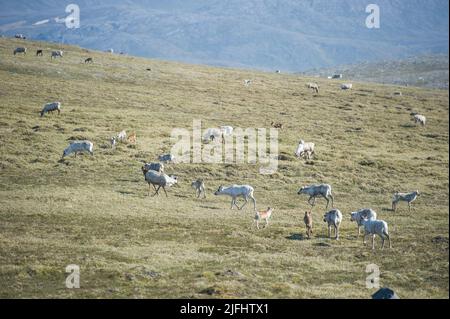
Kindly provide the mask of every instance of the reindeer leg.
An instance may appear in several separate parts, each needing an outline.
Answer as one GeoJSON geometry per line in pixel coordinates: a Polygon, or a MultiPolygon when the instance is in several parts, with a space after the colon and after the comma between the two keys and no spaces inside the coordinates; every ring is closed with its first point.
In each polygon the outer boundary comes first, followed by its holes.
{"type": "Polygon", "coordinates": [[[326,199],[327,202],[326,209],[328,209],[329,201],[328,197],[326,195],[322,195],[323,198],[326,199]]]}
{"type": "Polygon", "coordinates": [[[166,196],[167,198],[168,196],[164,186],[162,187],[166,196]]]}
{"type": "Polygon", "coordinates": [[[156,195],[160,196],[159,195],[159,190],[161,187],[160,185],[156,190],[156,192],[151,196],[154,197],[156,195]]]}
{"type": "Polygon", "coordinates": [[[387,237],[389,244],[389,248],[392,248],[390,237],[390,235],[386,233],[385,236],[387,237]]]}
{"type": "Polygon", "coordinates": [[[251,198],[253,202],[254,206],[254,210],[256,211],[256,200],[253,196],[252,194],[251,198]]]}
{"type": "Polygon", "coordinates": [[[237,198],[235,198],[234,201],[235,206],[239,209],[238,210],[240,209],[237,203],[237,198]]]}
{"type": "Polygon", "coordinates": [[[244,197],[244,201],[245,201],[243,205],[239,208],[237,209],[241,210],[242,210],[242,209],[248,202],[248,201],[247,197],[244,197]]]}

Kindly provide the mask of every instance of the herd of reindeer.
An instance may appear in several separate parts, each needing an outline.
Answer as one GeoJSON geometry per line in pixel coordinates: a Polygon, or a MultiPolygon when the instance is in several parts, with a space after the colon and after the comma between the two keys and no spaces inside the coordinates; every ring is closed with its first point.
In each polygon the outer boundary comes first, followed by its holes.
{"type": "MultiPolygon", "coordinates": [[[[339,209],[334,208],[334,200],[331,187],[328,183],[301,187],[298,192],[299,196],[303,194],[309,196],[308,202],[313,208],[317,197],[323,197],[327,202],[326,211],[331,200],[332,209],[323,215],[323,221],[328,225],[328,235],[331,239],[334,230],[334,239],[339,240],[339,229],[343,219],[343,215],[339,209]]],[[[213,194],[231,197],[231,210],[235,207],[239,210],[243,209],[250,199],[252,200],[255,213],[254,223],[258,229],[261,221],[265,222],[264,228],[268,226],[274,211],[272,207],[260,211],[256,210],[256,200],[254,196],[254,188],[249,185],[235,185],[221,186],[213,194]],[[237,203],[237,198],[242,198],[244,202],[241,207],[237,203]]],[[[374,241],[376,234],[382,239],[382,249],[387,238],[391,248],[391,242],[387,223],[383,220],[379,220],[375,211],[369,208],[365,208],[350,213],[350,220],[357,223],[358,235],[363,227],[363,244],[370,235],[372,239],[372,249],[375,249],[374,241]]],[[[164,163],[172,162],[175,158],[170,154],[159,156],[159,162],[147,163],[141,168],[149,188],[153,186],[155,192],[152,196],[158,195],[161,187],[167,196],[166,188],[178,183],[177,176],[169,176],[164,173],[164,163]]],[[[63,152],[62,158],[74,153],[75,154],[86,152],[93,155],[93,143],[89,141],[72,141],[63,152]]],[[[392,210],[395,211],[399,202],[406,202],[411,212],[411,204],[420,195],[419,191],[402,193],[398,192],[393,195],[392,204],[392,210]]],[[[310,159],[314,154],[314,143],[306,143],[301,140],[295,153],[296,157],[310,159]]],[[[110,141],[113,149],[117,143],[126,141],[136,143],[136,135],[134,131],[129,137],[124,130],[116,136],[112,137],[110,141]]],[[[61,102],[53,102],[45,104],[40,112],[41,118],[47,113],[55,112],[61,114],[61,102]]],[[[311,211],[305,211],[304,220],[306,230],[306,235],[309,240],[313,235],[313,215],[311,211]]],[[[198,199],[202,194],[206,197],[205,183],[202,179],[198,179],[190,184],[195,190],[198,199]]],[[[422,115],[413,113],[415,122],[425,126],[426,118],[422,115]]],[[[63,51],[51,51],[51,58],[63,58],[63,51]]],[[[305,85],[315,92],[319,93],[319,86],[313,82],[305,85]]],[[[27,50],[25,47],[17,47],[14,51],[14,55],[21,53],[26,54],[27,50]]],[[[222,134],[233,134],[228,125],[227,130],[217,129],[222,134]]],[[[271,126],[281,130],[283,124],[271,122],[271,126]]],[[[35,56],[43,56],[43,50],[38,49],[35,56]]],[[[93,59],[89,57],[84,62],[93,64],[93,59]]],[[[251,84],[251,80],[244,80],[246,86],[251,84]]]]}

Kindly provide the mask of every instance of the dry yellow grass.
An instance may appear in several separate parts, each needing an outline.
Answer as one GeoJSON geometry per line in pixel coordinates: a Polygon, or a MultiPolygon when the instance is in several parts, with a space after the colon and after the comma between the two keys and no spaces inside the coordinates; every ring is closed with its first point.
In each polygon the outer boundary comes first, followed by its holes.
{"type": "Polygon", "coordinates": [[[188,65],[84,51],[75,47],[62,47],[66,53],[63,59],[50,61],[49,50],[61,47],[49,43],[25,42],[29,53],[25,56],[12,56],[13,49],[24,42],[0,38],[0,297],[105,298],[211,297],[221,298],[368,298],[374,290],[365,287],[366,265],[373,263],[381,267],[381,285],[392,287],[401,298],[448,298],[448,150],[448,92],[444,91],[355,83],[352,91],[339,91],[339,82],[286,75],[188,65]],[[170,132],[175,127],[191,129],[193,119],[202,119],[204,126],[231,125],[237,127],[269,127],[272,121],[285,124],[279,135],[280,152],[287,159],[279,162],[279,171],[272,176],[258,175],[258,165],[171,164],[166,171],[178,175],[180,186],[169,189],[169,197],[147,197],[147,187],[140,170],[143,161],[151,161],[171,149],[170,132]],[[335,205],[345,214],[339,242],[325,238],[326,228],[321,219],[326,203],[319,199],[313,211],[316,232],[311,240],[304,240],[303,213],[309,207],[306,196],[297,196],[299,186],[326,181],[333,186],[335,205]],[[390,226],[394,249],[372,251],[356,238],[356,226],[349,221],[349,211],[371,206],[390,226]],[[219,184],[246,183],[253,185],[259,209],[275,207],[270,227],[259,231],[252,228],[253,214],[250,204],[244,211],[229,210],[229,200],[212,194],[219,184]],[[70,138],[87,138],[95,143],[95,156],[81,156],[58,162],[70,138]],[[403,204],[396,214],[388,210],[394,190],[409,191],[417,189],[422,192],[410,216],[403,204]],[[115,151],[107,148],[109,137],[123,129],[137,132],[137,146],[119,145],[115,151]],[[293,153],[300,138],[316,142],[316,158],[308,163],[294,158],[293,153]],[[77,263],[81,269],[81,289],[65,289],[65,266],[77,263]],[[42,104],[55,100],[62,101],[62,114],[38,117],[42,104]],[[196,199],[189,183],[196,178],[205,178],[207,193],[206,200],[196,199]],[[427,115],[428,125],[424,128],[413,125],[410,115],[413,111],[427,115]],[[303,85],[316,80],[322,89],[316,96],[303,85]],[[37,47],[46,50],[44,58],[33,56],[37,47]],[[94,65],[84,65],[84,58],[94,57],[94,65]],[[253,85],[244,87],[243,79],[253,79],[253,85]],[[404,96],[392,96],[399,89],[404,96]]]}

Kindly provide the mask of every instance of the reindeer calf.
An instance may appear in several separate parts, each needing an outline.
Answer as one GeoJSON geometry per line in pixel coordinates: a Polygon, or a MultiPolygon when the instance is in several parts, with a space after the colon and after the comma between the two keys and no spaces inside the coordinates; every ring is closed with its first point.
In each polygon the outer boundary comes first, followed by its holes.
{"type": "Polygon", "coordinates": [[[305,212],[304,218],[304,222],[306,226],[306,234],[308,238],[309,240],[313,232],[313,224],[312,213],[310,212],[305,212]]]}
{"type": "Polygon", "coordinates": [[[273,211],[273,208],[268,207],[268,209],[264,211],[260,211],[256,212],[254,220],[256,224],[257,229],[259,229],[259,221],[264,220],[265,220],[266,224],[265,224],[264,228],[268,226],[269,222],[269,220],[273,211]]]}

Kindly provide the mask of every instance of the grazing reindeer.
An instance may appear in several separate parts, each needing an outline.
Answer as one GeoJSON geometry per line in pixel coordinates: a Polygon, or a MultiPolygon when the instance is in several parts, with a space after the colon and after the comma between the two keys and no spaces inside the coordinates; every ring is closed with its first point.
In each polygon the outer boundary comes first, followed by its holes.
{"type": "Polygon", "coordinates": [[[154,186],[155,192],[152,196],[159,195],[159,191],[162,186],[162,188],[167,198],[168,196],[165,187],[170,187],[176,184],[177,184],[178,180],[176,176],[169,176],[163,173],[151,170],[146,170],[145,165],[142,169],[145,179],[149,186],[148,197],[150,194],[150,185],[154,186]],[[158,186],[158,188],[155,187],[158,186]]]}
{"type": "Polygon", "coordinates": [[[136,144],[136,134],[137,133],[133,132],[127,137],[127,142],[131,144],[136,144]]]}
{"type": "Polygon", "coordinates": [[[127,134],[125,130],[123,130],[117,134],[116,137],[116,138],[118,142],[125,142],[127,138],[127,134]]]}
{"type": "Polygon", "coordinates": [[[305,212],[304,218],[304,222],[306,226],[307,231],[306,232],[308,239],[310,239],[310,238],[313,233],[313,224],[312,213],[310,212],[305,212]]]}
{"type": "Polygon", "coordinates": [[[93,58],[89,57],[90,58],[85,59],[84,63],[86,64],[89,63],[93,63],[93,58]]]}
{"type": "Polygon", "coordinates": [[[63,51],[59,50],[55,51],[52,51],[51,54],[51,59],[55,59],[59,57],[62,58],[63,56],[63,51]]]}
{"type": "Polygon", "coordinates": [[[267,210],[263,211],[260,211],[256,212],[254,219],[254,221],[256,224],[257,229],[259,229],[259,223],[261,220],[265,220],[266,223],[264,227],[265,229],[269,224],[269,220],[272,214],[274,209],[270,207],[268,207],[267,210]]]}
{"type": "Polygon", "coordinates": [[[14,56],[19,53],[24,53],[22,54],[26,55],[27,49],[23,47],[20,47],[16,48],[13,52],[14,56]]]}
{"type": "Polygon", "coordinates": [[[414,117],[414,122],[417,124],[418,123],[423,126],[427,125],[426,124],[426,117],[422,115],[418,114],[417,113],[414,117]]]}
{"type": "Polygon", "coordinates": [[[301,139],[296,150],[295,154],[298,158],[305,157],[309,160],[310,158],[311,160],[312,155],[315,155],[315,144],[311,142],[306,142],[306,143],[302,140],[301,139]]]}
{"type": "Polygon", "coordinates": [[[36,52],[36,56],[43,56],[43,50],[42,49],[38,49],[36,52]]]}
{"type": "Polygon", "coordinates": [[[275,128],[279,129],[283,129],[283,124],[281,123],[276,123],[272,121],[271,124],[272,127],[275,128]]]}
{"type": "Polygon", "coordinates": [[[403,201],[407,202],[408,204],[409,212],[411,212],[411,203],[416,200],[417,197],[421,195],[420,194],[418,190],[415,191],[410,193],[401,193],[397,192],[393,195],[392,204],[392,209],[394,212],[396,211],[398,202],[403,201]]]}
{"type": "Polygon", "coordinates": [[[192,182],[191,185],[196,191],[197,197],[198,199],[200,196],[202,192],[203,194],[203,198],[206,198],[205,185],[203,179],[197,179],[197,180],[192,182]]]}
{"type": "Polygon", "coordinates": [[[328,237],[331,238],[332,227],[333,228],[334,228],[335,235],[335,239],[339,241],[339,231],[340,225],[342,221],[342,213],[337,209],[333,209],[325,214],[322,220],[328,224],[328,237]]]}
{"type": "Polygon", "coordinates": [[[331,186],[327,184],[319,184],[321,185],[316,185],[306,186],[302,187],[298,192],[298,195],[305,194],[309,195],[308,203],[312,206],[316,205],[315,204],[315,201],[317,196],[321,196],[327,200],[327,204],[326,209],[328,209],[328,207],[330,199],[331,199],[331,204],[333,208],[334,206],[334,199],[331,193],[331,186]]]}
{"type": "Polygon", "coordinates": [[[111,148],[114,149],[116,147],[117,141],[116,137],[112,137],[110,140],[111,148]]]}
{"type": "Polygon", "coordinates": [[[366,245],[366,237],[370,235],[372,238],[372,250],[376,249],[375,248],[374,240],[376,235],[380,236],[380,237],[382,241],[381,249],[383,249],[385,244],[385,238],[387,238],[389,243],[389,248],[392,248],[390,236],[388,230],[388,225],[385,221],[381,220],[372,220],[364,219],[362,222],[364,227],[364,231],[363,244],[366,245]]]}
{"type": "Polygon", "coordinates": [[[318,93],[319,93],[319,85],[316,83],[308,83],[307,82],[306,87],[313,90],[313,92],[318,93]]]}
{"type": "Polygon", "coordinates": [[[350,219],[351,221],[355,221],[357,223],[358,231],[358,238],[360,235],[360,230],[362,225],[363,227],[363,220],[366,219],[371,220],[375,220],[377,219],[377,215],[375,211],[369,208],[365,208],[367,209],[361,209],[355,212],[351,212],[350,215],[350,219]]]}

